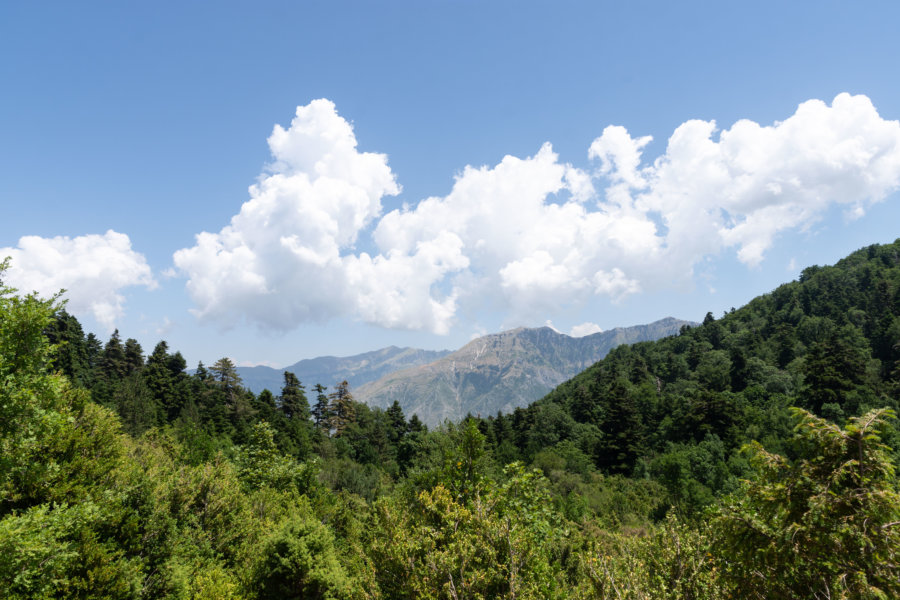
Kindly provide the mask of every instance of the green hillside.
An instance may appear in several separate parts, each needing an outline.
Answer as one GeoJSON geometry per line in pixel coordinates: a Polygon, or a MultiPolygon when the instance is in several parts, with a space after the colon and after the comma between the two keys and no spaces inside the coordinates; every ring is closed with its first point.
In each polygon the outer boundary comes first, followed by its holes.
{"type": "Polygon", "coordinates": [[[557,445],[572,450],[604,472],[649,477],[666,485],[670,500],[690,509],[711,502],[715,495],[733,488],[747,465],[736,452],[746,442],[758,440],[771,451],[788,452],[793,423],[789,407],[800,407],[838,423],[877,407],[897,408],[900,391],[900,243],[864,248],[830,267],[809,267],[797,281],[782,286],[717,319],[709,313],[700,327],[683,329],[680,336],[615,348],[607,357],[565,383],[527,409],[490,420],[484,425],[511,454],[526,460],[557,445]]]}

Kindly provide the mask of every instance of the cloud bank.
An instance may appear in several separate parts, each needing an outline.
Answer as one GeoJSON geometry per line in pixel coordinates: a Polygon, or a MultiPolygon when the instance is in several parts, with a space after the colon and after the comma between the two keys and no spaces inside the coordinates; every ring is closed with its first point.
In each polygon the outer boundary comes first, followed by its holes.
{"type": "Polygon", "coordinates": [[[786,120],[767,126],[744,120],[721,132],[713,121],[689,120],[674,131],[663,154],[648,164],[642,155],[651,137],[634,137],[622,127],[608,126],[587,150],[594,169],[587,171],[560,161],[548,142],[531,157],[505,156],[496,166],[465,167],[446,196],[425,198],[413,206],[382,214],[382,198],[401,192],[385,155],[359,151],[353,129],[327,99],[299,107],[289,129],[276,126],[268,140],[273,159],[237,215],[218,233],[200,233],[193,247],[176,251],[173,262],[184,277],[198,317],[228,326],[244,321],[277,330],[289,330],[303,322],[347,315],[378,326],[447,332],[460,310],[471,314],[488,306],[525,318],[601,296],[618,302],[635,293],[690,283],[699,260],[733,249],[748,267],[758,266],[782,231],[808,228],[834,206],[843,206],[848,218],[856,218],[900,186],[900,122],[883,120],[867,97],[841,94],[830,105],[814,99],[804,103],[786,120]],[[369,243],[375,252],[357,251],[357,242],[369,243]]]}
{"type": "Polygon", "coordinates": [[[157,285],[144,256],[132,250],[128,235],[109,230],[103,235],[92,234],[71,238],[62,236],[50,238],[31,236],[21,237],[16,248],[0,248],[0,258],[8,256],[12,259],[11,266],[5,277],[5,282],[25,293],[35,292],[46,297],[66,288],[67,307],[70,312],[91,314],[99,324],[111,331],[124,313],[124,298],[120,289],[131,286],[142,286],[152,289],[157,285]]]}

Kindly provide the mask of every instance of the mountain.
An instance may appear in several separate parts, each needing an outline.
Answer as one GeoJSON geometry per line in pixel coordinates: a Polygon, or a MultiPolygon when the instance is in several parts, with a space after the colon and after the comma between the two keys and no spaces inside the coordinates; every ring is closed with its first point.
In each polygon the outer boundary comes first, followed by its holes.
{"type": "Polygon", "coordinates": [[[265,366],[245,367],[238,367],[237,371],[245,387],[258,394],[264,389],[268,389],[277,395],[283,386],[283,372],[292,371],[308,389],[317,383],[330,387],[346,379],[352,389],[375,380],[397,370],[429,363],[450,353],[450,350],[434,351],[391,346],[381,349],[347,357],[326,356],[302,360],[280,370],[265,366]]]}
{"type": "Polygon", "coordinates": [[[356,399],[373,406],[387,407],[396,399],[407,415],[417,414],[427,424],[434,425],[448,419],[456,422],[468,413],[486,416],[502,411],[507,413],[541,398],[557,385],[589,367],[618,345],[658,339],[677,334],[683,326],[692,323],[670,317],[647,325],[613,329],[578,338],[574,338],[549,328],[521,328],[482,337],[470,342],[462,348],[431,363],[399,370],[358,388],[353,392],[356,399]]]}

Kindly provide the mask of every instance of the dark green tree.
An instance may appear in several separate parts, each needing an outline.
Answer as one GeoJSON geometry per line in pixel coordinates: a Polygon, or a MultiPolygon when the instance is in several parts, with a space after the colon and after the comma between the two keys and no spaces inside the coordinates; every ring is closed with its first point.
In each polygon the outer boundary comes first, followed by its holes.
{"type": "Polygon", "coordinates": [[[168,343],[160,340],[148,358],[145,366],[141,373],[147,388],[157,405],[161,408],[163,421],[171,423],[180,415],[190,396],[190,389],[187,376],[184,372],[185,362],[179,352],[171,356],[168,352],[168,343]]]}
{"type": "Polygon", "coordinates": [[[328,396],[325,393],[326,387],[317,382],[313,389],[316,393],[316,401],[312,411],[315,426],[318,431],[328,432],[330,428],[331,415],[328,396]]]}
{"type": "Polygon", "coordinates": [[[604,435],[599,448],[600,454],[596,457],[598,465],[614,473],[630,474],[638,458],[645,450],[645,431],[643,421],[634,396],[627,383],[617,379],[609,389],[605,398],[607,406],[602,429],[604,435]]]}
{"type": "Polygon", "coordinates": [[[47,329],[46,334],[49,342],[57,347],[53,367],[63,372],[72,382],[84,387],[89,384],[91,377],[91,371],[83,329],[78,320],[63,309],[55,315],[55,319],[47,329]]]}
{"type": "Polygon", "coordinates": [[[297,516],[284,523],[270,538],[262,549],[260,559],[254,570],[253,588],[257,590],[256,597],[262,600],[302,599],[307,600],[339,600],[350,597],[350,581],[338,558],[333,534],[323,525],[310,517],[297,516]]]}
{"type": "Polygon", "coordinates": [[[329,410],[331,415],[330,422],[331,429],[335,431],[335,436],[340,437],[343,433],[347,426],[356,420],[356,415],[355,402],[349,388],[349,383],[345,380],[337,384],[334,392],[328,395],[329,403],[329,410]]]}
{"type": "Polygon", "coordinates": [[[386,415],[390,429],[390,438],[392,443],[396,444],[407,433],[407,423],[402,409],[398,401],[394,400],[390,407],[386,411],[386,415]]]}
{"type": "Polygon", "coordinates": [[[141,345],[133,337],[126,340],[124,348],[124,355],[126,375],[133,373],[142,369],[144,365],[144,357],[141,345]]]}
{"type": "Polygon", "coordinates": [[[308,401],[305,395],[304,387],[294,373],[285,370],[284,375],[284,384],[281,395],[279,399],[279,407],[286,418],[306,422],[310,420],[310,409],[308,401]]]}

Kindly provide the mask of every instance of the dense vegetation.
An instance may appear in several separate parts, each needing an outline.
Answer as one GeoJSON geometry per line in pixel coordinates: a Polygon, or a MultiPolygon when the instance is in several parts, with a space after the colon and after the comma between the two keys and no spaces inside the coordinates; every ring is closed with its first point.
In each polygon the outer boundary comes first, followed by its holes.
{"type": "Polygon", "coordinates": [[[146,358],[138,342],[114,335],[104,345],[64,311],[57,298],[22,297],[0,283],[0,596],[11,598],[792,598],[892,598],[900,596],[900,499],[895,471],[900,445],[894,423],[900,389],[900,240],[859,251],[833,267],[807,269],[799,280],[673,338],[621,348],[530,407],[487,419],[471,419],[430,430],[395,406],[383,411],[355,402],[347,384],[305,387],[289,372],[278,392],[248,393],[228,358],[187,375],[185,360],[161,341],[146,358]]]}

